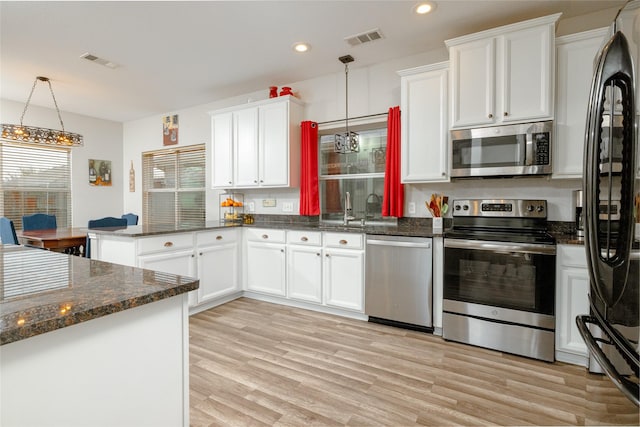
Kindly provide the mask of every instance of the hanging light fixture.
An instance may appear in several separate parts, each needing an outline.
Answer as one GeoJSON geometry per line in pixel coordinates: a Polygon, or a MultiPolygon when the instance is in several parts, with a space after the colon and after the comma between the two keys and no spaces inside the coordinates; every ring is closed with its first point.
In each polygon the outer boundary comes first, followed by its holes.
{"type": "Polygon", "coordinates": [[[334,152],[342,154],[346,154],[359,151],[359,135],[356,133],[349,130],[348,115],[348,64],[354,61],[354,58],[350,55],[346,55],[339,58],[339,59],[345,66],[345,110],[346,116],[345,120],[346,128],[345,133],[335,134],[334,147],[334,152]]]}
{"type": "Polygon", "coordinates": [[[7,140],[52,145],[83,146],[83,136],[75,133],[65,131],[64,125],[51,84],[50,79],[46,77],[39,76],[35,79],[21,116],[19,125],[15,124],[1,124],[2,130],[2,138],[7,140]],[[57,130],[23,125],[23,119],[28,108],[36,85],[38,81],[40,81],[48,83],[62,130],[57,130]]]}

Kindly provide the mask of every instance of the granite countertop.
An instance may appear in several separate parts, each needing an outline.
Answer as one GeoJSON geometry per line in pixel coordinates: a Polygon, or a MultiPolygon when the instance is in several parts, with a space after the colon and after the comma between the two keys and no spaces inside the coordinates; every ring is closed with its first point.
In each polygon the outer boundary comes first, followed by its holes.
{"type": "Polygon", "coordinates": [[[0,244],[0,256],[4,279],[0,301],[0,346],[65,327],[178,295],[198,288],[200,281],[191,278],[98,261],[34,248],[0,244]]]}

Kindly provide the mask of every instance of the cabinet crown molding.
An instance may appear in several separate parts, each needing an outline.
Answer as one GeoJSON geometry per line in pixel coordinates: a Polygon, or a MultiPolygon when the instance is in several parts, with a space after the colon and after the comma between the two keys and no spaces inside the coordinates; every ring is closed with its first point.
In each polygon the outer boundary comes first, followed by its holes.
{"type": "Polygon", "coordinates": [[[449,61],[443,61],[441,62],[435,63],[427,65],[410,68],[397,71],[397,74],[402,77],[407,76],[418,74],[425,72],[433,71],[437,70],[446,69],[449,67],[449,61]]]}
{"type": "Polygon", "coordinates": [[[499,36],[505,33],[534,27],[547,24],[555,24],[562,14],[560,13],[550,15],[529,20],[494,28],[471,34],[447,40],[444,41],[447,48],[457,45],[470,42],[476,40],[499,36]]]}
{"type": "Polygon", "coordinates": [[[559,45],[571,43],[576,42],[583,40],[588,40],[594,38],[602,37],[603,39],[607,35],[609,31],[609,27],[604,27],[571,34],[555,37],[556,46],[559,45]]]}
{"type": "Polygon", "coordinates": [[[222,113],[236,111],[239,109],[244,109],[250,107],[272,104],[273,103],[279,103],[287,101],[291,103],[294,103],[304,107],[305,103],[297,97],[290,95],[285,95],[272,98],[241,104],[231,106],[210,111],[208,111],[208,115],[214,115],[222,113]]]}

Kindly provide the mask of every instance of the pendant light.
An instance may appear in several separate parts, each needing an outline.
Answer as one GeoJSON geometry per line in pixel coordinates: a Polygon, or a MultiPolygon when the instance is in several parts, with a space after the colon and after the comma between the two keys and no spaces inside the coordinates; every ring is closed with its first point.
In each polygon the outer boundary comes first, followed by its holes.
{"type": "Polygon", "coordinates": [[[354,152],[359,152],[359,135],[356,133],[349,130],[348,115],[348,64],[354,61],[354,58],[350,55],[346,55],[339,58],[339,59],[345,66],[345,112],[346,116],[345,121],[345,133],[335,134],[334,145],[334,152],[342,154],[346,154],[354,152]]]}
{"type": "Polygon", "coordinates": [[[50,79],[46,77],[38,76],[35,79],[20,119],[20,124],[1,124],[2,130],[2,139],[13,141],[52,145],[79,146],[83,146],[83,136],[72,132],[65,131],[64,125],[51,84],[50,79]],[[57,130],[45,128],[23,125],[23,120],[30,103],[35,88],[38,81],[46,82],[49,87],[60,123],[62,130],[57,130]]]}

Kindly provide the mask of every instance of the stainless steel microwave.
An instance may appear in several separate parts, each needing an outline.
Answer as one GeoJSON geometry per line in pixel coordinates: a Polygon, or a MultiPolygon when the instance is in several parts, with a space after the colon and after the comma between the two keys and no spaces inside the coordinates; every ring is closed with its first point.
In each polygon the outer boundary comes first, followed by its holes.
{"type": "Polygon", "coordinates": [[[451,142],[450,146],[451,162],[451,177],[475,177],[537,175],[544,175],[552,173],[552,121],[537,122],[471,129],[455,130],[451,131],[451,142]]]}

